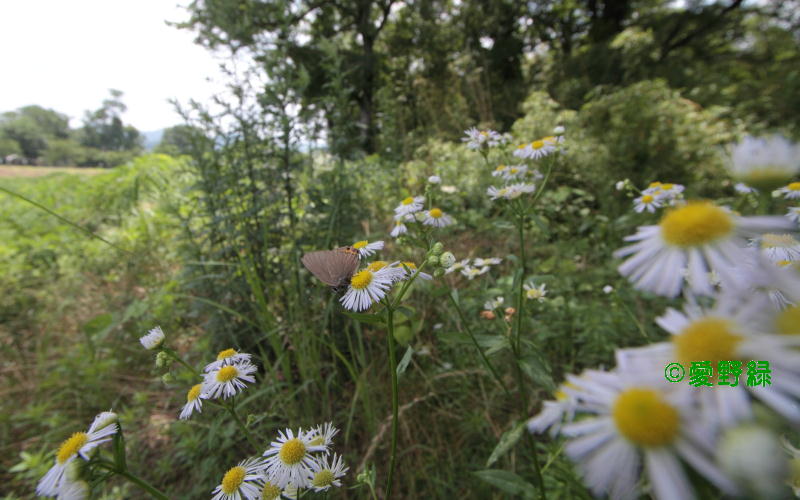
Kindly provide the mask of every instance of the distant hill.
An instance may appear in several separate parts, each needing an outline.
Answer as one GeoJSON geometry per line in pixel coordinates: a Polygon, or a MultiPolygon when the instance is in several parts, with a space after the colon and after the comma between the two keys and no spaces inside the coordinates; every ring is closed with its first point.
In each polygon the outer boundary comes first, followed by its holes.
{"type": "Polygon", "coordinates": [[[165,129],[162,129],[154,131],[146,131],[141,133],[144,138],[144,146],[146,150],[150,151],[153,149],[161,142],[165,129]]]}

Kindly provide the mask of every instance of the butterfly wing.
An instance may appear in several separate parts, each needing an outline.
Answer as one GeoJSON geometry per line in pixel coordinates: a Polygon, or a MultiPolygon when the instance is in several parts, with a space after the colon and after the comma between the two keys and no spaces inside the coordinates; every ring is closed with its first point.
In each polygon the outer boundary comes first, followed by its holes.
{"type": "Polygon", "coordinates": [[[359,256],[357,251],[351,251],[348,246],[339,249],[327,251],[317,251],[306,254],[302,257],[301,261],[306,268],[316,277],[329,286],[336,288],[340,286],[350,278],[357,268],[359,264],[359,256]]]}

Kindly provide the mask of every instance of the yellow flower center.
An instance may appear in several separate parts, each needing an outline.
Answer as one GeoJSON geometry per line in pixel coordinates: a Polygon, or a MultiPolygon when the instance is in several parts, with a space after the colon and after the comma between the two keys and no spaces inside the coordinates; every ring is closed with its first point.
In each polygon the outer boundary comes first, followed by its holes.
{"type": "Polygon", "coordinates": [[[236,492],[244,481],[246,471],[244,467],[236,466],[227,471],[223,478],[221,486],[222,486],[222,492],[228,495],[230,495],[236,492]]]}
{"type": "Polygon", "coordinates": [[[298,464],[302,460],[306,453],[306,446],[299,438],[294,438],[285,442],[281,447],[279,452],[279,456],[283,463],[290,465],[298,464]]]}
{"type": "Polygon", "coordinates": [[[508,171],[512,174],[516,174],[519,170],[518,168],[512,168],[508,171]]]}
{"type": "Polygon", "coordinates": [[[666,183],[661,185],[661,189],[667,191],[673,188],[673,184],[670,183],[666,183]]]}
{"type": "Polygon", "coordinates": [[[523,149],[527,147],[527,144],[519,144],[521,145],[517,146],[517,149],[523,149]]]}
{"type": "Polygon", "coordinates": [[[225,366],[220,369],[217,374],[216,378],[218,382],[224,382],[222,383],[228,382],[238,376],[238,369],[234,366],[225,366]]]}
{"type": "Polygon", "coordinates": [[[411,270],[413,270],[412,271],[417,269],[417,267],[414,263],[409,261],[404,261],[406,262],[402,262],[402,264],[411,270]]]}
{"type": "Polygon", "coordinates": [[[567,388],[577,389],[577,386],[576,386],[570,382],[564,382],[555,393],[555,397],[557,401],[563,401],[567,400],[570,396],[562,389],[567,388]]]}
{"type": "Polygon", "coordinates": [[[774,263],[779,267],[784,267],[788,266],[792,264],[792,261],[788,260],[780,260],[774,263]]]}
{"type": "Polygon", "coordinates": [[[368,242],[367,240],[362,240],[357,242],[352,245],[354,249],[359,249],[363,248],[367,246],[368,242]]]}
{"type": "Polygon", "coordinates": [[[555,136],[547,136],[542,139],[542,141],[547,142],[552,142],[550,143],[557,142],[557,140],[555,136]]]}
{"type": "Polygon", "coordinates": [[[651,195],[643,195],[641,199],[641,202],[644,204],[649,204],[653,202],[655,198],[651,195]]]}
{"type": "Polygon", "coordinates": [[[733,332],[734,325],[730,320],[714,317],[707,317],[693,321],[678,335],[673,336],[672,340],[678,360],[683,366],[690,366],[693,361],[710,361],[712,367],[716,367],[719,361],[730,361],[738,359],[736,348],[737,344],[742,340],[741,336],[733,332]]]}
{"type": "Polygon", "coordinates": [[[685,206],[669,211],[661,220],[660,224],[663,237],[666,242],[672,245],[684,247],[700,246],[728,236],[734,229],[733,219],[727,212],[708,201],[691,202],[685,206]]]}
{"type": "Polygon", "coordinates": [[[387,262],[385,261],[378,260],[371,263],[367,266],[367,270],[373,272],[375,272],[387,266],[387,262]]]}
{"type": "Polygon", "coordinates": [[[429,212],[430,217],[438,219],[438,218],[442,217],[443,213],[440,209],[436,208],[432,208],[429,212]]]}
{"type": "Polygon", "coordinates": [[[788,307],[779,313],[776,319],[776,328],[779,333],[784,334],[791,334],[795,335],[800,334],[800,306],[795,305],[788,307]]]}
{"type": "Polygon", "coordinates": [[[188,391],[187,396],[187,402],[191,402],[196,400],[200,395],[202,386],[202,384],[199,384],[195,385],[188,391]]]}
{"type": "Polygon", "coordinates": [[[779,234],[767,233],[762,235],[761,242],[761,248],[790,248],[800,244],[800,243],[788,234],[779,234]]]}
{"type": "Polygon", "coordinates": [[[742,174],[737,178],[749,186],[764,191],[771,191],[786,185],[786,182],[792,177],[792,172],[785,167],[770,165],[766,165],[754,168],[742,174]]]}
{"type": "Polygon", "coordinates": [[[648,187],[651,188],[659,187],[662,185],[661,182],[655,181],[657,182],[651,182],[648,187]]]}
{"type": "Polygon", "coordinates": [[[533,142],[532,141],[531,146],[532,148],[537,150],[542,148],[545,146],[545,142],[542,140],[538,140],[533,142]]]}
{"type": "Polygon", "coordinates": [[[261,495],[261,500],[274,500],[278,499],[281,493],[281,489],[275,485],[268,481],[264,486],[261,495]]]}
{"type": "Polygon", "coordinates": [[[483,136],[488,136],[488,132],[484,131],[480,131],[479,134],[483,136]]]}
{"type": "Polygon", "coordinates": [[[63,442],[59,448],[56,456],[58,464],[63,464],[77,453],[88,441],[88,434],[81,432],[74,432],[72,436],[63,442]]]}
{"type": "Polygon", "coordinates": [[[414,198],[409,196],[400,202],[404,205],[409,205],[413,203],[414,202],[414,198]]]}
{"type": "Polygon", "coordinates": [[[332,485],[334,478],[332,471],[325,469],[316,473],[312,481],[313,486],[320,488],[332,485]]]}
{"type": "Polygon", "coordinates": [[[373,276],[372,271],[365,269],[355,274],[351,279],[351,286],[355,289],[360,290],[364,289],[372,282],[373,276]]]}
{"type": "Polygon", "coordinates": [[[505,165],[498,165],[495,170],[499,172],[503,171],[507,168],[506,167],[505,165]]]}
{"type": "Polygon", "coordinates": [[[793,191],[800,191],[800,182],[794,182],[792,183],[791,183],[787,186],[788,190],[793,191]]]}
{"type": "Polygon", "coordinates": [[[237,350],[231,348],[219,352],[217,359],[218,361],[221,360],[231,357],[237,354],[237,350]]]}
{"type": "Polygon", "coordinates": [[[612,415],[617,428],[621,434],[634,443],[641,446],[662,446],[673,442],[678,433],[679,423],[679,415],[677,410],[663,399],[660,393],[653,389],[641,388],[631,388],[622,392],[613,404],[612,415]]]}

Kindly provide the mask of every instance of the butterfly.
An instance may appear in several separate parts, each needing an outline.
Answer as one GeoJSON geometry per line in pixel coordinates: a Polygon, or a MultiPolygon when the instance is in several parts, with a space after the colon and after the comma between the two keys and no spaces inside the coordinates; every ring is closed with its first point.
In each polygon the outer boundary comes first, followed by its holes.
{"type": "Polygon", "coordinates": [[[360,260],[359,252],[351,246],[346,246],[332,250],[311,252],[302,256],[301,261],[306,268],[316,277],[323,282],[331,287],[334,291],[339,292],[349,284],[351,278],[359,266],[360,260]]]}

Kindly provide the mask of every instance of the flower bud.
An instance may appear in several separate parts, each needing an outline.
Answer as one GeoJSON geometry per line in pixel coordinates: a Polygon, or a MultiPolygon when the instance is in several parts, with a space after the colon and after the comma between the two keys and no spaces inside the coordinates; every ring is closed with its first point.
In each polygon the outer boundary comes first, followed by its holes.
{"type": "Polygon", "coordinates": [[[439,264],[444,268],[448,268],[455,264],[456,259],[454,255],[450,252],[445,252],[441,254],[439,260],[439,264]]]}
{"type": "Polygon", "coordinates": [[[415,219],[419,222],[423,222],[426,218],[426,216],[424,211],[421,211],[414,214],[415,219]]]}
{"type": "Polygon", "coordinates": [[[161,377],[162,381],[164,384],[168,384],[174,381],[174,378],[170,372],[166,373],[161,377]]]}
{"type": "Polygon", "coordinates": [[[114,412],[110,411],[102,412],[96,416],[91,426],[92,430],[100,430],[110,425],[115,424],[118,420],[118,415],[114,412]]]}
{"type": "Polygon", "coordinates": [[[156,367],[161,368],[168,366],[170,359],[169,355],[162,351],[161,351],[157,353],[156,358],[156,367]]]}
{"type": "Polygon", "coordinates": [[[558,126],[553,129],[553,134],[559,136],[559,135],[563,135],[565,131],[565,128],[562,126],[558,126]]]}
{"type": "Polygon", "coordinates": [[[723,472],[733,479],[746,491],[755,498],[782,498],[789,473],[789,461],[779,442],[778,438],[770,431],[762,427],[750,424],[744,424],[730,429],[723,434],[717,449],[717,459],[723,472]]]}
{"type": "Polygon", "coordinates": [[[481,311],[480,316],[481,318],[489,320],[492,320],[496,318],[496,316],[494,312],[489,310],[483,310],[485,311],[481,311]]]}
{"type": "Polygon", "coordinates": [[[440,259],[439,257],[435,255],[432,255],[427,258],[427,263],[434,266],[438,265],[440,261],[440,259]]]}
{"type": "Polygon", "coordinates": [[[444,274],[444,270],[441,268],[437,268],[436,270],[435,268],[433,275],[435,278],[439,278],[443,276],[444,274]]]}
{"type": "Polygon", "coordinates": [[[436,242],[433,246],[431,250],[432,254],[438,256],[442,254],[444,250],[443,244],[440,242],[436,242]]]}
{"type": "Polygon", "coordinates": [[[432,184],[437,184],[441,183],[441,179],[440,177],[436,175],[433,175],[428,178],[428,182],[432,184]]]}

